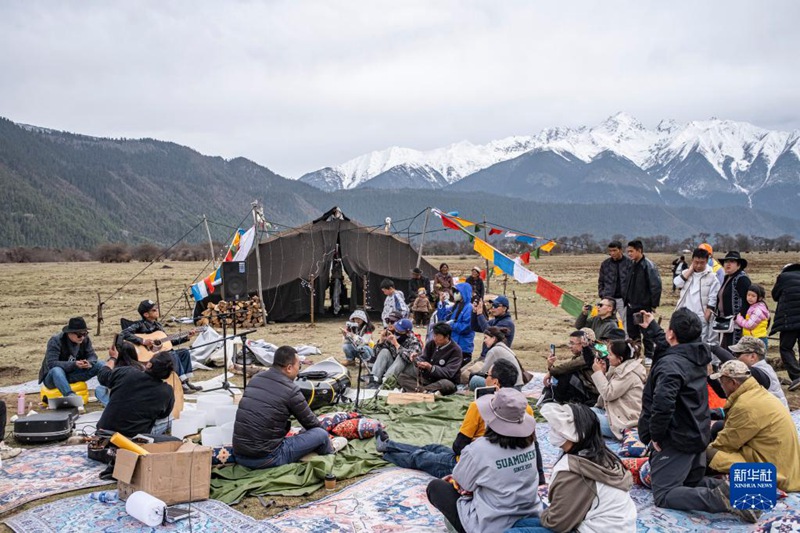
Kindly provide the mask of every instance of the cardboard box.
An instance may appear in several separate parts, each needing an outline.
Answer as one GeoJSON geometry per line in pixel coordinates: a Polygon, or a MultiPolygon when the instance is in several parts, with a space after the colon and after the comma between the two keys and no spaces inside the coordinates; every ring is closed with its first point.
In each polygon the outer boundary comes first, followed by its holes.
{"type": "Polygon", "coordinates": [[[405,405],[413,403],[418,403],[422,402],[427,403],[431,403],[435,402],[435,396],[431,393],[415,393],[411,392],[407,393],[400,393],[392,392],[388,394],[386,401],[387,405],[405,405]]]}
{"type": "Polygon", "coordinates": [[[212,449],[194,444],[174,441],[141,445],[151,454],[140,455],[125,449],[118,449],[113,475],[118,481],[118,490],[120,499],[124,500],[135,491],[144,491],[170,505],[205,499],[209,499],[212,449]]]}

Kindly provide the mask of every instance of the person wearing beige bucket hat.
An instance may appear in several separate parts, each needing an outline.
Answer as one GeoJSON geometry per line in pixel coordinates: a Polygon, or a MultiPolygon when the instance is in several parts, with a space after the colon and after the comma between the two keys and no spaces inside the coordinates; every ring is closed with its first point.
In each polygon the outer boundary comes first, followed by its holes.
{"type": "Polygon", "coordinates": [[[531,517],[519,521],[507,532],[522,533],[536,533],[546,531],[607,531],[636,532],[636,508],[629,494],[632,484],[631,474],[622,465],[620,459],[606,447],[601,434],[599,421],[589,407],[581,404],[569,404],[547,403],[542,406],[541,413],[549,423],[549,442],[564,452],[553,468],[548,493],[550,504],[538,517],[531,517]]]}
{"type": "Polygon", "coordinates": [[[521,518],[540,514],[542,507],[537,488],[538,480],[534,439],[535,419],[526,413],[527,400],[522,393],[512,388],[501,388],[494,394],[483,396],[475,401],[486,426],[486,433],[465,448],[451,476],[431,481],[427,488],[428,499],[445,517],[455,530],[463,533],[504,531],[521,518]]]}

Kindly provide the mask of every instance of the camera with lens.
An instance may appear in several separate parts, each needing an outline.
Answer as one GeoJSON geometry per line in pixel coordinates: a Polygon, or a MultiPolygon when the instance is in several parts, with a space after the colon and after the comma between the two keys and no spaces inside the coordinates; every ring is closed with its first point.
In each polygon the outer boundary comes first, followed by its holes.
{"type": "Polygon", "coordinates": [[[345,325],[346,330],[351,333],[358,333],[359,327],[357,323],[349,321],[347,321],[345,325]]]}

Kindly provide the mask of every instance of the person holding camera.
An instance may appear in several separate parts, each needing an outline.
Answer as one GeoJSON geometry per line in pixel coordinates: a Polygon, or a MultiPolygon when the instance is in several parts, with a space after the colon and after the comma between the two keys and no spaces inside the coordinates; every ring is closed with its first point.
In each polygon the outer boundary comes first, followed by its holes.
{"type": "Polygon", "coordinates": [[[356,310],[350,316],[345,328],[342,328],[342,333],[344,340],[342,348],[346,359],[344,366],[354,366],[356,357],[366,362],[371,362],[374,356],[373,348],[369,346],[372,338],[373,327],[366,313],[362,310],[356,310]]]}
{"type": "Polygon", "coordinates": [[[592,370],[592,364],[595,359],[595,353],[584,332],[579,330],[571,332],[568,344],[572,355],[569,359],[557,361],[554,352],[548,358],[548,372],[545,376],[543,382],[544,386],[550,389],[550,393],[555,401],[561,403],[580,403],[592,406],[596,404],[598,396],[597,390],[591,378],[592,370]]]}
{"type": "MultiPolygon", "coordinates": [[[[448,323],[440,322],[433,326],[433,339],[427,343],[420,354],[411,354],[410,359],[400,355],[388,374],[396,376],[399,384],[403,390],[410,392],[438,392],[443,395],[455,393],[458,374],[463,357],[461,349],[457,343],[452,339],[452,328],[448,323]]],[[[404,319],[401,323],[410,321],[404,319]]]]}
{"type": "Polygon", "coordinates": [[[595,339],[600,339],[607,338],[610,331],[618,328],[616,313],[616,300],[612,298],[604,298],[596,304],[597,312],[597,316],[589,316],[592,311],[592,306],[588,304],[584,306],[582,312],[577,318],[574,325],[577,330],[586,327],[591,328],[595,335],[595,339]]]}
{"type": "Polygon", "coordinates": [[[375,361],[372,367],[370,380],[366,388],[378,388],[383,380],[391,376],[397,376],[413,359],[422,349],[421,342],[413,332],[413,325],[409,319],[403,318],[392,325],[392,329],[388,328],[382,332],[380,342],[374,347],[377,354],[375,361]]]}
{"type": "Polygon", "coordinates": [[[593,372],[591,378],[597,388],[599,396],[597,403],[592,409],[600,422],[601,430],[604,437],[622,440],[624,429],[636,427],[641,412],[642,394],[646,377],[646,370],[639,360],[635,349],[632,344],[624,340],[616,340],[609,343],[609,352],[607,358],[610,368],[606,372],[606,363],[600,358],[596,358],[592,366],[593,372]]]}

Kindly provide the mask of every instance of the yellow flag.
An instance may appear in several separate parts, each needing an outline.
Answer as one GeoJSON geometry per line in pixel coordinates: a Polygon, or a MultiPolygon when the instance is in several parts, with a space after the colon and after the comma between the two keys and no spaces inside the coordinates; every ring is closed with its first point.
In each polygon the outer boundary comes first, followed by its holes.
{"type": "Polygon", "coordinates": [[[555,247],[556,243],[555,241],[550,241],[538,248],[541,250],[545,252],[549,252],[555,247]]]}
{"type": "Polygon", "coordinates": [[[478,238],[475,238],[474,245],[474,250],[480,255],[486,259],[490,261],[494,261],[494,249],[488,244],[484,241],[478,238]]]}
{"type": "Polygon", "coordinates": [[[504,273],[503,270],[496,266],[495,266],[493,270],[494,274],[495,278],[496,277],[504,273]]]}
{"type": "Polygon", "coordinates": [[[475,223],[458,217],[451,217],[452,219],[456,221],[463,227],[467,227],[476,225],[475,223]]]}

